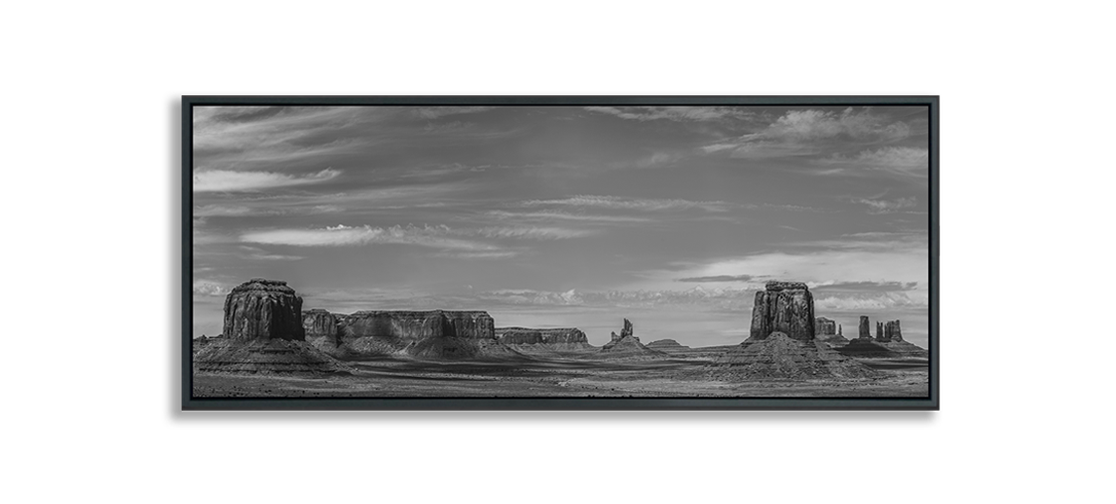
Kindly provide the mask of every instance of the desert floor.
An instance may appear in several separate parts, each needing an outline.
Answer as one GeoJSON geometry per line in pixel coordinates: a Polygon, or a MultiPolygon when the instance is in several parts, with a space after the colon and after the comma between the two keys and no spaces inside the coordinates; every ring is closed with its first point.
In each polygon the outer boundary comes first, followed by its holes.
{"type": "Polygon", "coordinates": [[[250,375],[195,373],[193,384],[194,397],[590,397],[926,397],[928,393],[928,368],[926,359],[857,359],[880,372],[880,377],[859,379],[771,380],[727,382],[709,376],[709,366],[721,348],[714,348],[671,351],[669,358],[652,360],[605,360],[586,354],[536,356],[532,359],[512,362],[431,362],[389,359],[348,362],[353,372],[314,376],[250,375]]]}

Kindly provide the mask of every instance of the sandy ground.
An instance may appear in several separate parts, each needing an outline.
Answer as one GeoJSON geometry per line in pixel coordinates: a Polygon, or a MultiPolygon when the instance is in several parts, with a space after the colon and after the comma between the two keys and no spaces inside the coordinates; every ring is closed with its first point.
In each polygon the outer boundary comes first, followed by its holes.
{"type": "Polygon", "coordinates": [[[711,380],[706,375],[706,366],[717,352],[695,351],[673,353],[669,359],[642,361],[605,361],[574,356],[539,357],[527,362],[427,362],[408,360],[386,360],[350,362],[353,373],[318,376],[247,375],[195,373],[194,380],[194,397],[588,397],[926,397],[928,393],[928,369],[925,361],[861,360],[866,364],[881,371],[880,377],[870,379],[730,382],[711,380]]]}

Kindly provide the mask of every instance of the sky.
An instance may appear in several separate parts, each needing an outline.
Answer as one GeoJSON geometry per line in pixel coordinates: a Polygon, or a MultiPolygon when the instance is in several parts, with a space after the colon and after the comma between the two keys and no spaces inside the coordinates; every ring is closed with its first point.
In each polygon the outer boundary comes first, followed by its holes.
{"type": "Polygon", "coordinates": [[[193,336],[220,334],[224,297],[233,286],[255,277],[287,281],[304,299],[304,309],[321,308],[340,313],[378,309],[481,309],[493,315],[496,326],[579,327],[593,344],[604,344],[628,317],[643,342],[669,337],[689,346],[737,344],[747,338],[755,292],[769,280],[805,281],[814,295],[816,315],[834,319],[854,338],[860,314],[876,320],[901,320],[905,338],[924,347],[928,338],[929,240],[928,118],[926,107],[349,107],[194,107],[193,118],[193,336]]]}

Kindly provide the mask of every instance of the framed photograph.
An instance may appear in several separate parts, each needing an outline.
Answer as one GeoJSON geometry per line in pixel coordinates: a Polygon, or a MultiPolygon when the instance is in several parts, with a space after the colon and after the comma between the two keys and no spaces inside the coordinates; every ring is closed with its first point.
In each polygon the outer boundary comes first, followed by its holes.
{"type": "Polygon", "coordinates": [[[933,410],[939,407],[938,262],[938,96],[185,96],[182,101],[182,408],[188,410],[499,409],[830,409],[933,410]]]}

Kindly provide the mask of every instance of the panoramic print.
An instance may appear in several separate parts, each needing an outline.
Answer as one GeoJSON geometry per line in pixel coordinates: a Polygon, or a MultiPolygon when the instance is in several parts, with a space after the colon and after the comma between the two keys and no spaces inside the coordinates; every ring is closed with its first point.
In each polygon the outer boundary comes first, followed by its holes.
{"type": "Polygon", "coordinates": [[[762,397],[927,398],[930,380],[930,225],[929,122],[928,107],[588,106],[325,106],[297,107],[194,106],[192,112],[192,393],[194,398],[480,397],[762,397]]]}

